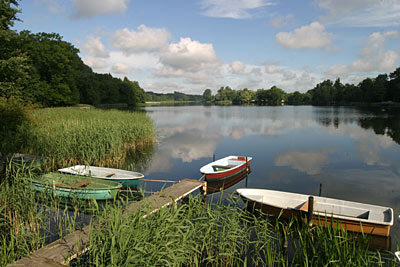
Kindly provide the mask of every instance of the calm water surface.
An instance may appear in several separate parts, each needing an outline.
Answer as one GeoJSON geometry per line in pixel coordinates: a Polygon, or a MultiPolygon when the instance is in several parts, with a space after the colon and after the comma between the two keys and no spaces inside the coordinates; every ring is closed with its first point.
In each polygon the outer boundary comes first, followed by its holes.
{"type": "MultiPolygon", "coordinates": [[[[380,108],[375,110],[340,107],[283,106],[276,107],[234,106],[221,107],[216,106],[184,106],[180,107],[146,107],[147,114],[154,120],[158,132],[159,140],[156,150],[145,171],[146,178],[153,179],[179,180],[185,178],[199,179],[201,175],[199,171],[200,167],[212,161],[213,154],[220,158],[230,155],[242,155],[254,157],[251,166],[252,171],[246,184],[251,188],[259,188],[318,195],[322,184],[322,196],[392,207],[395,211],[395,224],[392,230],[392,248],[400,239],[400,227],[397,219],[400,209],[400,110],[389,110],[380,108]]],[[[231,192],[246,185],[244,180],[227,190],[231,192]]]]}

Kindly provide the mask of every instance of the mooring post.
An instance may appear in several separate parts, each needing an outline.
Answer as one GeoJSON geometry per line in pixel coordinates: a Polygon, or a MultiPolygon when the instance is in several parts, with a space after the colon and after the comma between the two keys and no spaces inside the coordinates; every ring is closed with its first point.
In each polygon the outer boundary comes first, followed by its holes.
{"type": "Polygon", "coordinates": [[[313,196],[309,196],[308,203],[308,211],[307,222],[310,227],[312,226],[313,209],[314,199],[314,197],[313,196]]]}
{"type": "Polygon", "coordinates": [[[205,207],[207,207],[207,182],[205,181],[202,187],[203,193],[203,198],[205,207]]]}
{"type": "Polygon", "coordinates": [[[322,194],[322,183],[320,183],[319,192],[319,196],[323,195],[322,194]]]}
{"type": "Polygon", "coordinates": [[[213,155],[213,162],[216,160],[215,153],[213,155]]]}

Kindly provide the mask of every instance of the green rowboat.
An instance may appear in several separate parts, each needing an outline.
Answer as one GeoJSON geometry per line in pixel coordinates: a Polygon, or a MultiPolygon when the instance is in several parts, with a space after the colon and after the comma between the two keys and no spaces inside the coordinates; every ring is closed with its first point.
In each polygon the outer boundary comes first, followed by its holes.
{"type": "Polygon", "coordinates": [[[51,194],[54,194],[58,197],[85,199],[91,199],[102,200],[114,198],[122,186],[121,184],[116,182],[75,175],[64,174],[55,172],[53,172],[38,177],[33,180],[31,186],[34,190],[51,194]]]}
{"type": "Polygon", "coordinates": [[[126,170],[111,168],[99,167],[93,166],[78,165],[70,167],[57,170],[62,173],[64,173],[91,177],[105,180],[114,181],[120,183],[125,187],[136,187],[139,185],[140,179],[144,178],[144,175],[140,173],[126,170]]]}

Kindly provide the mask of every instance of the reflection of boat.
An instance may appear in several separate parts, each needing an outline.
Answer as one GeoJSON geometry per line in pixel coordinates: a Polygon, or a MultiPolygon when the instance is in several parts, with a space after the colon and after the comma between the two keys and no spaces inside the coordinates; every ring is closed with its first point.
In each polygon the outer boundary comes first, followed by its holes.
{"type": "Polygon", "coordinates": [[[138,187],[140,179],[144,177],[144,175],[140,173],[136,172],[118,169],[91,166],[79,165],[75,166],[61,169],[57,170],[62,173],[72,174],[76,175],[87,176],[94,178],[104,179],[105,180],[109,180],[121,183],[125,187],[138,187]]]}
{"type": "Polygon", "coordinates": [[[223,158],[210,163],[204,166],[199,171],[204,175],[206,180],[211,181],[209,180],[225,179],[241,172],[248,168],[252,159],[251,157],[237,156],[230,156],[223,158]]]}
{"type": "Polygon", "coordinates": [[[234,175],[227,177],[223,179],[219,179],[214,181],[212,180],[207,182],[207,194],[218,192],[222,189],[226,189],[238,183],[247,177],[251,172],[250,165],[246,173],[246,169],[234,175]]]}
{"type": "MultiPolygon", "coordinates": [[[[391,227],[393,224],[393,209],[388,207],[384,207],[354,202],[315,196],[312,206],[312,224],[317,225],[328,225],[339,222],[345,228],[350,231],[359,232],[376,235],[389,236],[391,227]]],[[[308,195],[261,189],[252,189],[243,188],[235,190],[247,201],[247,207],[251,209],[257,209],[261,210],[265,213],[284,218],[289,218],[293,216],[302,216],[308,211],[309,199],[308,195]]]]}
{"type": "Polygon", "coordinates": [[[54,194],[59,197],[63,197],[85,199],[94,199],[101,200],[114,198],[122,186],[120,183],[88,177],[84,177],[76,175],[72,175],[53,172],[38,177],[33,180],[31,185],[33,189],[41,192],[45,192],[50,194],[54,194]]]}

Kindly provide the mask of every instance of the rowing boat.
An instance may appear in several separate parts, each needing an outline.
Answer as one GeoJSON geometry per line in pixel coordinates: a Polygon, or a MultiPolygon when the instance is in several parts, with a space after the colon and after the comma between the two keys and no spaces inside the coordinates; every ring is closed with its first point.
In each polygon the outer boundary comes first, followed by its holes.
{"type": "MultiPolygon", "coordinates": [[[[392,208],[342,200],[323,197],[313,196],[312,211],[312,219],[311,224],[316,225],[328,226],[332,223],[338,223],[349,231],[358,232],[383,236],[389,236],[391,227],[393,224],[394,213],[392,208]]],[[[240,188],[235,191],[247,202],[247,207],[251,210],[255,209],[285,219],[296,216],[302,217],[306,213],[308,213],[309,201],[309,195],[270,190],[260,189],[240,188]]]]}
{"type": "Polygon", "coordinates": [[[100,179],[113,181],[121,183],[125,187],[136,187],[139,185],[139,181],[145,176],[143,174],[136,172],[118,169],[112,168],[99,167],[91,166],[79,165],[70,167],[57,170],[62,173],[64,173],[85,176],[100,179]]]}
{"type": "Polygon", "coordinates": [[[228,179],[248,169],[250,165],[252,159],[251,157],[237,156],[231,156],[233,155],[217,160],[206,165],[201,168],[200,171],[205,177],[206,181],[213,181],[225,179],[228,179]]]}
{"type": "Polygon", "coordinates": [[[64,174],[56,172],[46,174],[37,177],[32,181],[31,186],[35,191],[44,192],[60,197],[84,199],[91,199],[102,200],[114,198],[122,186],[121,184],[116,182],[75,175],[64,174]]]}

